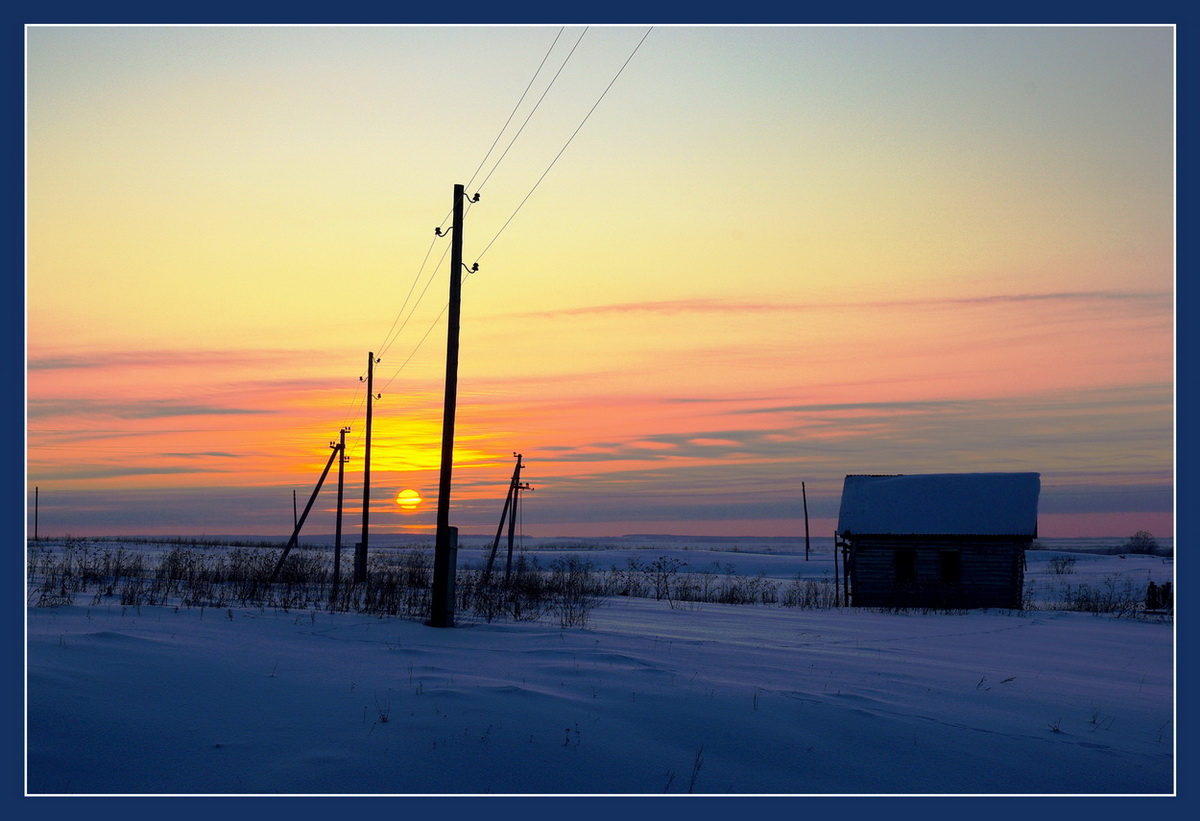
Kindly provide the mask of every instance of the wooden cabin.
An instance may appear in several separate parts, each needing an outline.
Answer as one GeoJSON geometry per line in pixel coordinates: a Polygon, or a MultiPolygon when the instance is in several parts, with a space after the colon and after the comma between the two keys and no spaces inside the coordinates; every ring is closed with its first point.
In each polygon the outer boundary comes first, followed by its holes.
{"type": "Polygon", "coordinates": [[[843,561],[846,604],[863,607],[974,608],[1023,608],[1025,552],[1036,537],[1040,475],[1036,473],[968,473],[960,474],[888,475],[851,475],[845,476],[835,542],[843,561]]]}

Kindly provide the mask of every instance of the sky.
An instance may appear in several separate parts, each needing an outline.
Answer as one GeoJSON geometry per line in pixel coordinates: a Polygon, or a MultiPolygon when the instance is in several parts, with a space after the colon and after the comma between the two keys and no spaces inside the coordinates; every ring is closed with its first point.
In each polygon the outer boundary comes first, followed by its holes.
{"type": "MultiPolygon", "coordinates": [[[[803,535],[831,535],[846,474],[1038,471],[1040,536],[1172,535],[1174,529],[1175,269],[1175,29],[1170,26],[495,26],[27,26],[26,31],[26,485],[31,528],[46,534],[290,534],[346,427],[343,530],[361,528],[368,362],[373,357],[370,532],[432,534],[438,488],[449,280],[449,217],[456,183],[480,200],[466,205],[462,312],[451,524],[472,535],[496,530],[516,452],[524,456],[521,528],[531,535],[803,535]],[[408,489],[425,501],[400,507],[394,498],[408,489]]],[[[305,532],[335,530],[337,466],[316,497],[305,532]]]]}

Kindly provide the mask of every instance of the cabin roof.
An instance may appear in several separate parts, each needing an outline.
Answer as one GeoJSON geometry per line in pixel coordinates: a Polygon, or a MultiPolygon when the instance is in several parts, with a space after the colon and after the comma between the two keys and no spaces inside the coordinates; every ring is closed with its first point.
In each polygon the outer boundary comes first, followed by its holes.
{"type": "Polygon", "coordinates": [[[1036,537],[1040,473],[949,473],[905,475],[847,475],[844,482],[837,531],[838,535],[959,535],[1036,537]]]}

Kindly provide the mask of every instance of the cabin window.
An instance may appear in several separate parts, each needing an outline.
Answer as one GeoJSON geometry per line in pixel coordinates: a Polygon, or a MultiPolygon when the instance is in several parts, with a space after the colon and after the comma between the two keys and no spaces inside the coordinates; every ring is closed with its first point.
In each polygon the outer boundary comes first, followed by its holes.
{"type": "Polygon", "coordinates": [[[956,550],[943,550],[939,552],[940,562],[940,570],[941,582],[949,584],[958,584],[961,580],[961,558],[960,551],[956,550]]]}
{"type": "Polygon", "coordinates": [[[916,578],[916,559],[915,552],[910,549],[896,549],[894,552],[894,561],[896,582],[915,582],[916,578]]]}

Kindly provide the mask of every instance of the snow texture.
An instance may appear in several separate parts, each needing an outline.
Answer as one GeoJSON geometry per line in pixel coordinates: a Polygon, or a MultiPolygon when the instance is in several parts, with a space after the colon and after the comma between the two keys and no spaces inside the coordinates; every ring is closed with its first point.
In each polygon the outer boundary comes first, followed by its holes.
{"type": "MultiPolygon", "coordinates": [[[[584,629],[561,629],[551,621],[488,623],[462,618],[455,629],[436,629],[413,621],[320,611],[122,606],[111,599],[89,598],[68,606],[27,608],[27,795],[734,795],[1171,795],[1175,789],[1174,632],[1171,621],[1042,609],[940,613],[695,604],[617,597],[604,600],[584,629]]],[[[1035,597],[1050,601],[1066,584],[1171,581],[1173,566],[1161,557],[1079,555],[1071,577],[1052,574],[1049,561],[1062,553],[1031,551],[1028,578],[1035,597]]],[[[829,577],[832,556],[671,548],[640,553],[684,557],[693,568],[737,562],[740,575],[829,577]]],[[[590,553],[600,567],[623,561],[624,551],[590,553]]]]}

